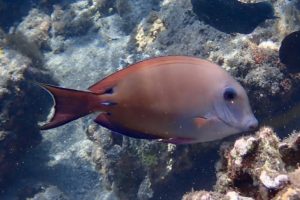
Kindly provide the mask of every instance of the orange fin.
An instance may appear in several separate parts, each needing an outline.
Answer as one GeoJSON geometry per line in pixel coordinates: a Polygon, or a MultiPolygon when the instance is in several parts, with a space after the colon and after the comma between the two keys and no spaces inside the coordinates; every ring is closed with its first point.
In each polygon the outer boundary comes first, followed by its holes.
{"type": "MultiPolygon", "coordinates": [[[[45,130],[57,127],[79,118],[84,116],[94,111],[95,106],[98,100],[97,96],[94,93],[76,90],[58,87],[45,84],[37,84],[51,94],[53,98],[54,102],[54,107],[55,111],[53,116],[49,122],[40,127],[41,130],[45,130]]],[[[101,106],[100,104],[99,102],[99,106],[101,106]]]]}
{"type": "Polygon", "coordinates": [[[194,124],[198,127],[202,127],[208,124],[209,120],[205,118],[201,117],[197,117],[195,118],[194,119],[194,124]]]}

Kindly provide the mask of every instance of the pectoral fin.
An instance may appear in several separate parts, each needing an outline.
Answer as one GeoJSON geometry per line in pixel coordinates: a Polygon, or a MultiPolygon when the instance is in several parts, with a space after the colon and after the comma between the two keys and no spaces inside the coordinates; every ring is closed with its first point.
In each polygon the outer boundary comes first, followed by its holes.
{"type": "Polygon", "coordinates": [[[209,122],[209,120],[205,118],[201,117],[197,117],[195,118],[194,119],[194,124],[199,128],[206,126],[209,122]]]}

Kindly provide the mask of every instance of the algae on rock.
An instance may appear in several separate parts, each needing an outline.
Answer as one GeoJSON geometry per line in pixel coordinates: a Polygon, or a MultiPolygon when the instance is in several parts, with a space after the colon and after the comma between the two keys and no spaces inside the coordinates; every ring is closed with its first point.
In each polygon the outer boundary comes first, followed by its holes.
{"type": "Polygon", "coordinates": [[[22,159],[25,155],[27,151],[37,145],[41,140],[41,138],[37,124],[38,119],[42,118],[43,115],[38,112],[38,110],[46,110],[47,105],[43,102],[45,96],[38,94],[42,90],[27,81],[34,80],[47,81],[51,82],[51,79],[46,71],[35,70],[30,59],[7,47],[2,50],[2,54],[0,57],[0,74],[1,78],[0,83],[0,131],[1,135],[0,146],[0,166],[1,170],[0,175],[0,193],[4,192],[8,180],[14,176],[18,168],[22,167],[22,159]]]}
{"type": "MultiPolygon", "coordinates": [[[[220,155],[222,159],[216,164],[217,176],[217,182],[214,189],[215,190],[213,194],[218,194],[220,197],[211,196],[212,199],[230,199],[227,194],[234,192],[242,196],[241,199],[260,199],[265,200],[274,199],[272,200],[282,199],[291,200],[300,198],[299,171],[298,166],[300,162],[300,157],[294,157],[292,156],[299,153],[297,148],[292,148],[299,144],[295,141],[299,141],[300,135],[299,133],[293,133],[289,138],[282,141],[278,138],[273,130],[268,127],[263,127],[253,136],[244,136],[237,140],[232,144],[224,143],[221,147],[220,155]]],[[[188,194],[183,199],[199,199],[211,193],[206,192],[198,193],[198,197],[196,198],[195,193],[188,194]]]]}

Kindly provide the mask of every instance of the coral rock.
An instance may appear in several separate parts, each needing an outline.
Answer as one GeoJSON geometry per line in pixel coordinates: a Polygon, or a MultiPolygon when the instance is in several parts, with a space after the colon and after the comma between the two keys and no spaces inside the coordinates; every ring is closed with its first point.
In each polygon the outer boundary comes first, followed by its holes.
{"type": "Polygon", "coordinates": [[[230,191],[225,194],[218,193],[216,192],[198,191],[196,192],[191,192],[183,196],[182,200],[254,200],[253,198],[245,197],[240,195],[236,192],[234,191],[230,191]]]}
{"type": "Polygon", "coordinates": [[[283,174],[279,174],[276,172],[268,172],[263,170],[260,175],[259,178],[263,185],[269,189],[278,189],[284,187],[289,181],[289,180],[288,176],[283,174]]]}
{"type": "Polygon", "coordinates": [[[183,196],[182,200],[210,200],[225,199],[223,198],[224,196],[222,195],[217,193],[204,191],[198,191],[196,192],[191,192],[183,196]]]}
{"type": "Polygon", "coordinates": [[[0,102],[0,160],[0,186],[1,190],[7,184],[7,180],[13,176],[22,163],[20,159],[25,155],[26,151],[39,143],[41,139],[37,123],[39,117],[41,117],[36,110],[45,108],[45,104],[37,102],[43,99],[43,95],[38,94],[42,92],[32,84],[28,84],[28,80],[32,80],[32,77],[37,76],[37,79],[42,80],[50,80],[47,74],[33,68],[32,69],[32,64],[30,59],[13,50],[6,48],[3,53],[2,57],[0,57],[0,102]]]}

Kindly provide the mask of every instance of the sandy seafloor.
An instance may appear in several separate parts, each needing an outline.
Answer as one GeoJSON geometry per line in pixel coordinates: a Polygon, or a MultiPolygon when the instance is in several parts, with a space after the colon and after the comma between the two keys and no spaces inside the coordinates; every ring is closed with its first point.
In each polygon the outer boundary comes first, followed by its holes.
{"type": "MultiPolygon", "coordinates": [[[[208,59],[221,65],[241,81],[249,92],[252,103],[260,121],[282,113],[278,105],[297,105],[296,101],[289,104],[288,100],[294,101],[298,99],[296,94],[298,79],[290,76],[280,64],[273,65],[278,62],[278,49],[282,38],[290,32],[299,29],[299,1],[290,1],[276,0],[270,1],[280,19],[263,22],[250,34],[233,33],[233,34],[224,33],[199,20],[193,12],[189,1],[157,0],[50,0],[29,2],[0,0],[0,12],[6,13],[7,19],[1,19],[1,28],[5,33],[1,38],[1,59],[6,59],[0,66],[5,77],[6,83],[19,85],[32,80],[51,82],[61,86],[77,89],[85,89],[102,78],[136,61],[155,56],[166,55],[190,55],[208,59]],[[36,63],[36,53],[28,53],[28,49],[4,41],[14,29],[23,34],[26,38],[39,52],[42,62],[36,63]],[[8,65],[12,72],[19,67],[15,64],[25,63],[25,71],[18,72],[21,78],[16,81],[5,73],[8,65]],[[289,82],[293,89],[285,90],[284,83],[289,82]],[[29,75],[33,70],[39,76],[47,78],[33,77],[29,75]],[[24,56],[13,62],[19,53],[24,56]],[[13,8],[17,12],[10,14],[13,8]]],[[[89,116],[55,129],[41,132],[42,138],[40,142],[17,152],[18,158],[9,162],[19,162],[16,170],[13,166],[7,173],[16,174],[7,180],[1,189],[0,199],[22,199],[26,198],[45,199],[115,200],[124,198],[124,194],[113,185],[126,184],[126,181],[109,180],[122,169],[122,165],[113,165],[112,171],[108,170],[103,162],[109,162],[109,157],[104,161],[97,160],[97,149],[106,149],[102,152],[110,152],[100,141],[88,138],[86,133],[94,116],[89,116]],[[103,168],[112,175],[103,176],[103,168]]],[[[132,175],[128,177],[128,182],[134,182],[131,178],[137,176],[136,190],[130,191],[129,199],[136,194],[135,198],[143,200],[152,199],[181,199],[183,194],[194,189],[212,190],[216,180],[215,163],[219,158],[218,154],[219,142],[215,145],[208,145],[203,153],[195,151],[195,147],[182,147],[167,155],[165,159],[183,161],[185,168],[181,172],[179,164],[165,172],[169,164],[157,164],[162,168],[160,172],[153,172],[142,164],[136,164],[140,169],[132,169],[132,175]],[[166,173],[166,183],[153,179],[152,185],[143,190],[141,182],[146,179],[142,173],[159,175],[166,173]],[[160,188],[155,188],[156,183],[160,188]]],[[[298,117],[293,116],[288,125],[293,128],[286,129],[274,126],[280,136],[284,137],[297,127],[295,122],[298,117]]],[[[49,97],[40,98],[43,112],[51,101],[49,97]]],[[[13,135],[15,128],[8,128],[1,123],[0,131],[13,135]]],[[[35,121],[25,122],[33,125],[27,131],[37,131],[36,122],[45,119],[41,117],[35,121]]],[[[144,147],[148,143],[136,144],[134,140],[126,147],[144,147]]],[[[2,106],[2,111],[11,109],[9,116],[15,116],[13,108],[2,106]]],[[[158,149],[167,147],[157,147],[151,154],[163,157],[158,149]]],[[[13,103],[15,99],[3,97],[3,102],[13,103]]],[[[30,102],[24,94],[14,97],[30,102]]],[[[1,88],[6,88],[14,94],[14,90],[2,83],[1,88]]],[[[126,150],[124,143],[118,147],[121,152],[126,150]]],[[[36,115],[28,112],[27,116],[36,115]]],[[[110,131],[103,131],[110,135],[110,131]]],[[[37,101],[40,95],[36,94],[37,101]]]]}

